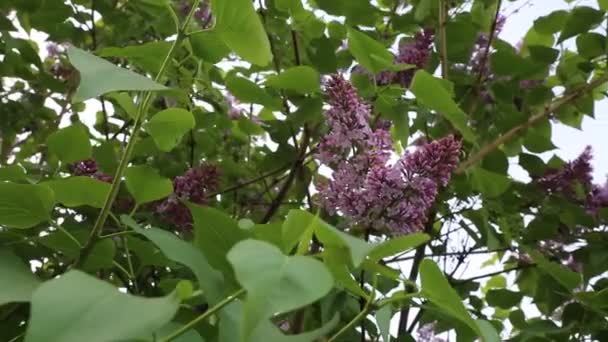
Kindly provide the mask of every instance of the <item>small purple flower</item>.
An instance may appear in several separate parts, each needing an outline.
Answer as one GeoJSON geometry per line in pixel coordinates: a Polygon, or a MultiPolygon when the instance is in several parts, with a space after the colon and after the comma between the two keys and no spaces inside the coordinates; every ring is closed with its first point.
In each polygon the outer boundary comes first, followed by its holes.
{"type": "Polygon", "coordinates": [[[536,87],[543,84],[543,81],[541,80],[521,80],[519,83],[519,85],[520,89],[524,90],[528,90],[536,87]]]}
{"type": "Polygon", "coordinates": [[[46,45],[46,50],[49,57],[54,58],[58,58],[60,55],[64,50],[62,46],[56,43],[52,42],[51,42],[46,45]]]}
{"type": "Polygon", "coordinates": [[[420,326],[417,331],[418,338],[417,342],[445,342],[445,340],[441,338],[436,337],[435,328],[436,323],[434,322],[432,323],[428,323],[420,326]]]}
{"type": "Polygon", "coordinates": [[[414,40],[399,47],[399,53],[395,59],[395,64],[408,64],[416,66],[414,68],[397,72],[395,77],[396,81],[406,88],[409,86],[416,70],[425,68],[431,54],[431,48],[434,38],[434,29],[426,29],[415,35],[414,40]]]}
{"type": "Polygon", "coordinates": [[[579,262],[577,262],[573,257],[571,253],[563,263],[564,265],[573,271],[578,273],[582,273],[583,271],[583,264],[579,262]]]}
{"type": "Polygon", "coordinates": [[[83,160],[75,163],[70,166],[71,172],[76,176],[88,176],[103,182],[110,183],[113,181],[113,177],[99,170],[96,161],[92,159],[83,160]]]}
{"type": "Polygon", "coordinates": [[[71,170],[72,173],[77,176],[81,176],[84,175],[89,176],[93,174],[98,171],[98,169],[96,161],[92,159],[88,159],[77,162],[70,166],[71,170]]]}
{"type": "MultiPolygon", "coordinates": [[[[198,24],[204,29],[209,27],[212,21],[211,9],[209,4],[209,0],[204,0],[200,2],[200,3],[198,8],[194,11],[193,17],[198,24]]],[[[178,6],[179,11],[182,16],[186,16],[191,12],[192,6],[189,0],[184,0],[178,6]]]]}
{"type": "Polygon", "coordinates": [[[592,153],[592,148],[588,145],[579,157],[563,166],[561,169],[549,171],[536,182],[549,193],[559,193],[569,198],[573,199],[585,195],[592,190],[592,173],[593,169],[591,165],[592,153]],[[582,190],[584,194],[577,194],[577,185],[582,186],[582,190]]]}
{"type": "Polygon", "coordinates": [[[232,120],[236,120],[242,117],[242,110],[238,107],[239,103],[237,99],[231,94],[227,93],[224,98],[228,106],[228,117],[232,120]]]}
{"type": "Polygon", "coordinates": [[[181,176],[175,177],[173,184],[174,192],[167,198],[159,203],[156,207],[157,213],[161,215],[164,220],[176,226],[182,230],[187,230],[192,228],[192,218],[189,210],[181,201],[183,200],[198,204],[204,204],[208,203],[207,196],[218,188],[220,175],[217,166],[208,164],[201,165],[201,166],[189,169],[181,176]]]}
{"type": "Polygon", "coordinates": [[[413,153],[406,153],[399,162],[402,164],[402,169],[409,175],[415,175],[429,178],[436,182],[441,186],[446,186],[459,161],[459,156],[461,145],[451,134],[450,136],[422,145],[418,150],[413,153]]]}
{"type": "MultiPolygon", "coordinates": [[[[402,44],[399,48],[399,52],[394,58],[394,64],[406,64],[413,65],[413,68],[397,72],[389,71],[382,71],[375,76],[376,84],[382,86],[395,83],[400,84],[405,88],[409,87],[414,74],[419,69],[423,69],[427,64],[431,54],[431,48],[434,38],[434,29],[425,29],[415,35],[412,41],[402,44]]],[[[372,74],[361,66],[358,65],[353,68],[353,73],[359,73],[368,75],[371,80],[375,79],[372,74]]]]}

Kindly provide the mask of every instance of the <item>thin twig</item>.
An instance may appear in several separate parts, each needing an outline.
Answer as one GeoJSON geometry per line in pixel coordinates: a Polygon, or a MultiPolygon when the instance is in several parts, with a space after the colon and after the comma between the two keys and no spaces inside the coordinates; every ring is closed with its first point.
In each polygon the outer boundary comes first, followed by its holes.
{"type": "MultiPolygon", "coordinates": [[[[416,250],[409,275],[408,280],[415,283],[417,278],[420,264],[424,258],[425,250],[428,242],[419,246],[416,250]]],[[[405,334],[407,328],[407,323],[409,314],[410,306],[407,306],[401,310],[398,328],[398,335],[405,334]]],[[[424,230],[427,234],[431,233],[433,228],[434,217],[436,216],[436,212],[433,208],[429,213],[427,223],[424,230]]],[[[410,288],[406,288],[407,292],[412,292],[410,288]]]]}
{"type": "Polygon", "coordinates": [[[245,293],[245,289],[241,289],[230,295],[205,312],[201,315],[186,324],[165,338],[162,342],[168,342],[173,340],[185,333],[189,330],[195,327],[198,323],[202,322],[230,303],[235,300],[240,296],[245,293]]]}
{"type": "Polygon", "coordinates": [[[441,64],[442,78],[447,79],[448,77],[448,72],[449,68],[448,64],[447,47],[447,36],[446,29],[448,18],[448,4],[446,0],[441,0],[439,7],[439,31],[440,49],[439,53],[441,64]]]}
{"type": "Polygon", "coordinates": [[[491,277],[505,273],[509,273],[509,272],[521,270],[537,266],[534,264],[524,264],[514,267],[510,268],[477,276],[466,279],[459,280],[453,280],[452,283],[459,284],[460,284],[490,277],[491,277]]]}
{"type": "Polygon", "coordinates": [[[330,338],[326,342],[333,342],[339,337],[357,324],[360,320],[364,319],[367,315],[373,308],[373,304],[375,297],[375,286],[373,286],[370,295],[366,304],[364,308],[350,321],[346,325],[330,338]]]}
{"type": "MultiPolygon", "coordinates": [[[[153,91],[147,91],[142,93],[142,100],[139,104],[130,139],[123,154],[112,182],[110,190],[107,195],[100,213],[91,231],[87,241],[80,251],[79,255],[72,266],[77,267],[86,257],[90,253],[95,242],[98,238],[102,231],[120,187],[123,175],[129,162],[137,141],[138,136],[153,96],[153,91]]],[[[186,18],[182,27],[177,33],[177,37],[171,46],[154,80],[155,82],[159,82],[168,68],[174,54],[180,44],[185,37],[185,32],[193,15],[201,0],[195,0],[190,12],[186,18]]],[[[174,10],[168,4],[169,10],[174,10]]]]}

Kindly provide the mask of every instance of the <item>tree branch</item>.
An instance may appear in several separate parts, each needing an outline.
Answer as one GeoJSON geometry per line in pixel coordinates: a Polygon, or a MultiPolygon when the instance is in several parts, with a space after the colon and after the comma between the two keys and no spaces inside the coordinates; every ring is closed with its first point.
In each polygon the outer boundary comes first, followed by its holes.
{"type": "Polygon", "coordinates": [[[462,174],[469,168],[479,162],[487,155],[505,143],[509,141],[521,132],[533,126],[543,120],[547,118],[553,113],[565,105],[569,104],[583,95],[608,81],[608,73],[607,73],[588,84],[561,97],[548,105],[541,111],[531,117],[524,123],[514,127],[508,131],[491,143],[481,148],[478,152],[462,163],[456,171],[457,174],[462,174]]]}

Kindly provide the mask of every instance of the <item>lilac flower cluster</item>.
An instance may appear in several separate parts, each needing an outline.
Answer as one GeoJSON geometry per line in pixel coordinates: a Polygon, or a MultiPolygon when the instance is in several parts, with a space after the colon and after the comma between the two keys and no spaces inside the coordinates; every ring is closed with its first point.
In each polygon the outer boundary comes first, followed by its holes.
{"type": "Polygon", "coordinates": [[[560,194],[571,200],[584,206],[589,214],[595,215],[600,208],[608,207],[608,180],[602,185],[593,183],[592,178],[592,174],[593,168],[591,164],[592,157],[592,149],[588,145],[583,152],[577,158],[572,161],[567,163],[561,168],[557,170],[551,170],[535,181],[547,192],[553,194],[560,194]]]}
{"type": "Polygon", "coordinates": [[[396,57],[395,62],[398,64],[407,64],[414,65],[415,68],[397,72],[395,76],[396,81],[404,87],[409,87],[415,71],[419,69],[423,69],[426,65],[431,55],[431,45],[433,44],[434,36],[434,29],[426,29],[416,34],[413,41],[404,44],[399,47],[399,53],[396,57]]]}
{"type": "Polygon", "coordinates": [[[49,69],[51,74],[61,79],[67,79],[71,75],[73,70],[71,66],[67,63],[65,55],[66,48],[58,43],[51,42],[46,45],[46,49],[48,57],[52,64],[51,64],[49,69]]]}
{"type": "MultiPolygon", "coordinates": [[[[194,11],[193,17],[196,21],[203,29],[208,28],[212,25],[213,18],[210,7],[209,0],[204,0],[200,2],[200,3],[198,8],[194,11]]],[[[190,13],[192,6],[190,3],[190,0],[183,0],[179,5],[179,10],[182,15],[186,16],[190,13]]]]}
{"type": "Polygon", "coordinates": [[[542,177],[537,180],[538,184],[549,193],[556,193],[561,194],[571,199],[575,199],[581,197],[586,198],[588,193],[592,190],[592,174],[593,169],[591,164],[592,156],[591,146],[587,146],[580,156],[574,160],[566,164],[560,169],[547,171],[542,177]]]}
{"type": "MultiPolygon", "coordinates": [[[[476,74],[480,74],[486,78],[490,76],[488,43],[489,45],[489,34],[485,33],[481,33],[478,37],[473,51],[470,63],[471,71],[476,74]]],[[[500,14],[497,19],[493,35],[494,37],[498,37],[504,27],[506,21],[506,17],[500,14]]]]}
{"type": "Polygon", "coordinates": [[[418,339],[419,342],[445,342],[445,340],[441,338],[436,337],[435,328],[435,323],[429,323],[420,326],[417,331],[418,339]]]}
{"type": "MultiPolygon", "coordinates": [[[[425,29],[415,35],[413,40],[409,42],[400,45],[398,54],[394,58],[394,64],[407,64],[415,66],[413,68],[396,72],[386,70],[381,72],[374,77],[377,84],[382,86],[392,84],[399,84],[405,88],[409,87],[414,74],[416,70],[425,68],[431,54],[431,48],[434,38],[434,29],[425,29]]],[[[358,64],[353,70],[354,73],[360,73],[369,75],[371,80],[371,73],[358,64]]]]}
{"type": "Polygon", "coordinates": [[[217,166],[209,164],[203,164],[203,165],[187,170],[184,175],[176,177],[173,181],[174,192],[169,197],[157,204],[156,208],[156,212],[161,215],[164,220],[182,230],[188,230],[192,228],[192,217],[190,211],[181,201],[188,201],[197,204],[204,204],[208,203],[207,196],[218,188],[220,175],[217,166]]]}
{"type": "Polygon", "coordinates": [[[243,114],[243,113],[242,109],[238,108],[239,103],[237,99],[231,94],[227,93],[224,98],[226,103],[228,107],[228,117],[232,120],[238,120],[243,114]]]}
{"type": "MultiPolygon", "coordinates": [[[[549,194],[554,194],[563,196],[574,203],[583,207],[589,215],[596,216],[600,208],[608,207],[608,181],[603,185],[593,184],[592,177],[592,173],[593,169],[591,164],[592,156],[591,146],[587,146],[581,154],[575,159],[567,163],[559,169],[548,170],[543,176],[535,180],[535,183],[539,185],[543,190],[549,194]]],[[[570,243],[575,240],[580,234],[588,231],[588,227],[579,226],[574,229],[564,229],[559,231],[566,232],[553,239],[539,242],[538,250],[545,254],[561,260],[562,264],[576,272],[580,272],[582,265],[573,258],[572,254],[568,249],[570,243]]],[[[526,262],[525,255],[522,261],[526,262]]]]}
{"type": "Polygon", "coordinates": [[[112,182],[113,178],[112,176],[105,173],[99,170],[96,161],[91,159],[87,159],[75,163],[70,166],[71,171],[73,175],[78,176],[88,176],[103,182],[110,183],[112,182]]]}
{"type": "Polygon", "coordinates": [[[421,146],[414,153],[407,153],[398,161],[392,165],[386,165],[392,152],[392,143],[389,132],[385,129],[387,125],[382,125],[374,130],[369,125],[370,107],[359,97],[352,85],[340,76],[334,76],[327,82],[326,91],[329,97],[330,108],[324,113],[331,130],[320,142],[317,158],[334,170],[332,180],[318,186],[321,203],[330,214],[342,213],[354,224],[379,230],[387,228],[394,234],[403,234],[421,230],[426,220],[426,213],[433,204],[439,188],[447,184],[453,171],[457,165],[461,144],[451,136],[421,146]]]}

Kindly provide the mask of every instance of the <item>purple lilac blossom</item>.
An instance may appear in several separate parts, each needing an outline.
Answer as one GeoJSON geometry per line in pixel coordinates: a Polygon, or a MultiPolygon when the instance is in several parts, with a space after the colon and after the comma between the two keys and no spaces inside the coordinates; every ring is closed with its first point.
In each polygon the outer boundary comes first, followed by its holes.
{"type": "Polygon", "coordinates": [[[557,170],[551,170],[536,181],[544,190],[550,193],[558,193],[572,199],[577,198],[577,185],[581,185],[585,197],[588,192],[592,190],[592,173],[593,169],[591,165],[592,153],[591,147],[587,146],[580,156],[574,160],[566,164],[561,168],[557,170]]]}
{"type": "MultiPolygon", "coordinates": [[[[491,72],[489,66],[489,55],[487,58],[488,52],[489,37],[488,33],[481,33],[478,37],[473,51],[470,63],[471,71],[477,74],[481,74],[484,78],[488,78],[491,72]]],[[[504,27],[506,21],[506,17],[500,14],[497,19],[493,36],[497,38],[504,27]]]]}
{"type": "Polygon", "coordinates": [[[404,44],[399,47],[399,53],[395,59],[395,64],[408,64],[416,66],[414,68],[397,72],[395,76],[396,82],[406,88],[410,86],[413,77],[416,70],[425,68],[431,54],[431,48],[434,38],[434,29],[424,29],[423,31],[416,34],[413,41],[404,44]]]}
{"type": "Polygon", "coordinates": [[[420,326],[417,331],[418,338],[417,342],[445,342],[445,340],[441,338],[436,337],[436,334],[434,330],[435,328],[435,323],[429,323],[420,326]]]}
{"type": "Polygon", "coordinates": [[[192,217],[188,207],[181,202],[188,201],[197,204],[208,204],[207,196],[211,192],[217,190],[219,183],[219,170],[216,165],[204,164],[188,170],[181,176],[175,177],[173,183],[174,191],[171,195],[156,206],[156,212],[161,215],[164,220],[182,230],[188,230],[192,228],[192,217]]]}
{"type": "Polygon", "coordinates": [[[239,119],[242,115],[242,111],[238,106],[239,103],[237,99],[231,94],[226,94],[225,97],[225,102],[227,103],[228,107],[228,116],[231,120],[235,120],[239,119]]]}
{"type": "Polygon", "coordinates": [[[59,58],[60,55],[64,50],[62,46],[56,43],[52,42],[51,42],[47,44],[46,49],[49,58],[59,58]]]}
{"type": "Polygon", "coordinates": [[[369,125],[370,107],[360,98],[350,83],[340,76],[334,76],[327,83],[326,92],[329,96],[330,108],[324,113],[331,130],[321,141],[317,158],[334,170],[333,179],[325,183],[317,185],[322,206],[331,214],[343,214],[352,224],[379,230],[387,228],[394,234],[405,234],[422,229],[426,219],[426,213],[433,204],[440,187],[447,185],[452,172],[457,167],[460,143],[451,136],[420,146],[415,152],[406,154],[397,162],[392,165],[387,165],[392,149],[392,142],[385,123],[374,130],[369,125]]]}
{"type": "Polygon", "coordinates": [[[112,176],[105,173],[99,170],[96,161],[91,159],[86,159],[88,160],[83,160],[75,163],[70,167],[72,173],[76,176],[88,176],[103,182],[110,183],[112,182],[113,178],[112,176]]]}
{"type": "MultiPolygon", "coordinates": [[[[375,75],[376,85],[383,86],[395,83],[399,84],[405,88],[408,88],[415,72],[419,69],[423,69],[426,65],[431,55],[431,48],[434,38],[434,29],[426,29],[417,33],[412,41],[402,44],[399,48],[399,52],[394,58],[394,64],[406,64],[413,65],[413,68],[396,72],[385,70],[375,75]]],[[[353,67],[353,73],[359,73],[368,75],[372,79],[372,74],[360,65],[353,67]]]]}
{"type": "MultiPolygon", "coordinates": [[[[193,15],[194,20],[204,29],[209,28],[212,22],[213,17],[211,13],[210,5],[208,0],[204,0],[200,2],[199,7],[195,11],[193,15]]],[[[190,13],[192,6],[189,0],[182,0],[178,5],[178,9],[182,16],[186,16],[190,13]]]]}

